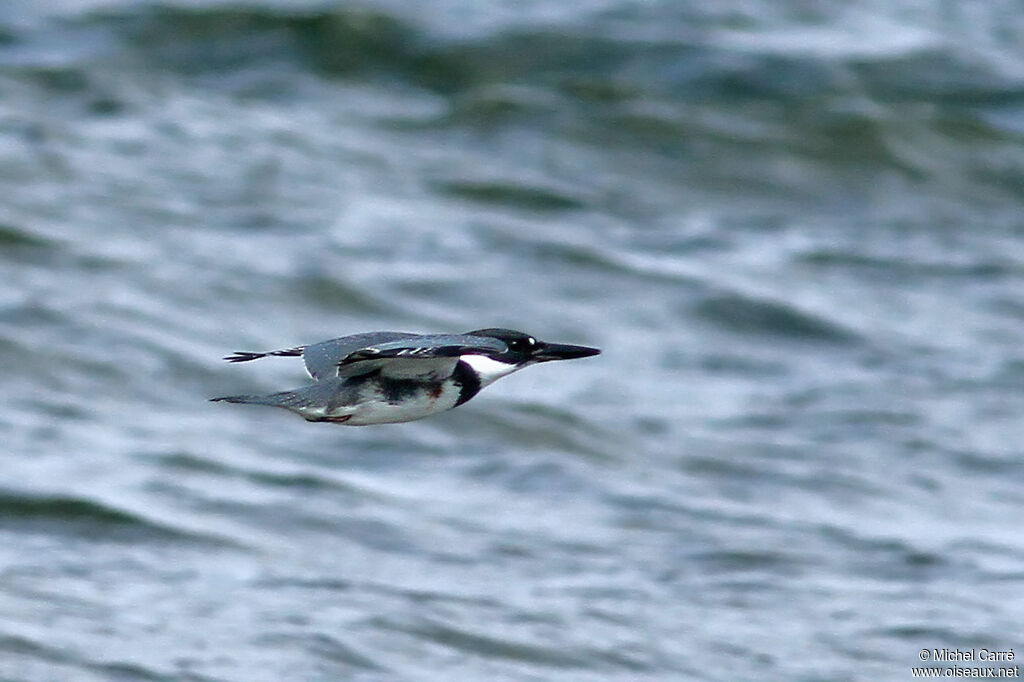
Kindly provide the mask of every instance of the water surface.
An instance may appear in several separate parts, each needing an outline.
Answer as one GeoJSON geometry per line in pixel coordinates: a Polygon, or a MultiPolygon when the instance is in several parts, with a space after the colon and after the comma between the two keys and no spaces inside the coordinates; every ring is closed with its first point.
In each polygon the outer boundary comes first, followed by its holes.
{"type": "Polygon", "coordinates": [[[907,680],[922,648],[1024,647],[1021,426],[1024,332],[1024,67],[1019,7],[1009,1],[962,8],[906,1],[843,3],[539,2],[338,3],[71,0],[6,3],[0,10],[0,413],[5,473],[0,484],[0,678],[13,681],[546,680],[907,680]],[[307,381],[294,359],[233,366],[218,359],[232,350],[269,350],[377,328],[447,333],[498,325],[605,349],[599,358],[535,367],[500,382],[460,409],[420,423],[364,428],[309,424],[282,412],[206,403],[210,395],[281,390],[307,381]]]}

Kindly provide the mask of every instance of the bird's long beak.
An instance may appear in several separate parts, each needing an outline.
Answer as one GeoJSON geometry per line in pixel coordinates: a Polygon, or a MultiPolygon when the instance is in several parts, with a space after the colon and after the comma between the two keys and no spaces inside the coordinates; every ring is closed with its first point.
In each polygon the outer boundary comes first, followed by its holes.
{"type": "Polygon", "coordinates": [[[550,343],[546,343],[536,350],[533,355],[533,359],[539,362],[574,359],[592,356],[600,354],[600,349],[591,347],[565,344],[550,343]]]}

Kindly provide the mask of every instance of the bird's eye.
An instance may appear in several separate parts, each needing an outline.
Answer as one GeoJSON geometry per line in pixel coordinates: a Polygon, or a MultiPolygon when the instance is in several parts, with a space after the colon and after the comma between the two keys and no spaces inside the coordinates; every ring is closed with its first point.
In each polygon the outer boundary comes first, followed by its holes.
{"type": "Polygon", "coordinates": [[[525,352],[531,350],[536,347],[536,341],[532,336],[524,339],[515,339],[507,343],[510,350],[517,352],[525,352]]]}

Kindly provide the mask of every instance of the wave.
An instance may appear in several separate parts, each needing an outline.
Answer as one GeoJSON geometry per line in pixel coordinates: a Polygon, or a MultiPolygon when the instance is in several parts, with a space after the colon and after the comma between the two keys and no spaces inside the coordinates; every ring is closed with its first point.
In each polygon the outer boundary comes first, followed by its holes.
{"type": "Polygon", "coordinates": [[[0,491],[0,526],[29,531],[35,530],[49,534],[63,534],[100,539],[212,542],[216,544],[223,544],[218,539],[181,530],[116,507],[85,498],[60,495],[31,495],[8,491],[0,491]]]}
{"type": "Polygon", "coordinates": [[[1024,81],[1004,63],[1016,53],[1010,44],[997,59],[983,59],[969,43],[949,40],[939,31],[867,21],[874,29],[868,38],[841,22],[825,28],[810,27],[786,34],[756,24],[743,31],[712,25],[694,26],[686,15],[648,16],[645,21],[659,31],[624,30],[614,18],[597,18],[594,22],[509,24],[485,33],[446,35],[416,16],[357,6],[322,8],[251,5],[178,6],[173,4],[146,4],[91,12],[77,22],[87,28],[111,30],[157,66],[197,74],[265,64],[275,59],[289,61],[328,77],[392,77],[447,94],[489,84],[534,82],[547,84],[563,95],[595,103],[620,101],[652,93],[678,96],[782,96],[829,94],[852,88],[904,100],[944,94],[957,97],[987,93],[1002,98],[1024,99],[1024,81]]]}

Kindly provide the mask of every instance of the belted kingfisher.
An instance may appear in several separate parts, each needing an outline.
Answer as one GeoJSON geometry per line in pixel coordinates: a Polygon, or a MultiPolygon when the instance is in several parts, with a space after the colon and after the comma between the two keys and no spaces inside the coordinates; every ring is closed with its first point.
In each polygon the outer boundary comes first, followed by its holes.
{"type": "Polygon", "coordinates": [[[265,352],[237,352],[224,358],[229,362],[245,362],[269,356],[302,357],[308,373],[316,382],[304,388],[261,396],[248,395],[217,397],[213,401],[274,406],[291,410],[309,421],[362,425],[405,422],[420,419],[465,403],[494,381],[530,365],[548,361],[580,358],[600,354],[599,348],[542,342],[527,334],[509,329],[489,328],[451,335],[426,335],[388,331],[362,333],[289,349],[265,352]]]}

